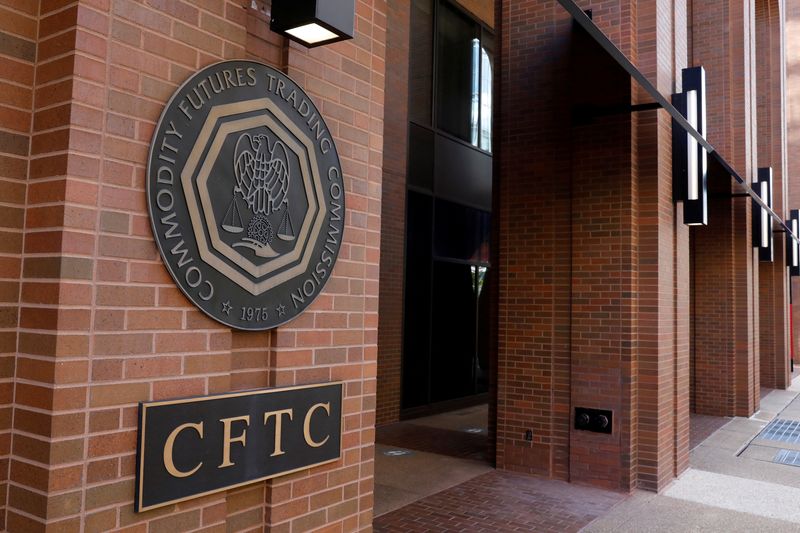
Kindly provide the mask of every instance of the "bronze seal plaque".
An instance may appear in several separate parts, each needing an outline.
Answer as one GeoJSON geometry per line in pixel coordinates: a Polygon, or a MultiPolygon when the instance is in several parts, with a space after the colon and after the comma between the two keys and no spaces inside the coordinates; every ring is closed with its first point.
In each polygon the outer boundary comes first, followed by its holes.
{"type": "Polygon", "coordinates": [[[215,320],[240,330],[262,330],[272,328],[295,318],[317,297],[330,275],[338,255],[344,230],[345,198],[341,166],[332,135],[311,98],[285,74],[257,62],[236,60],[217,63],[198,72],[179,88],[165,108],[154,133],[147,169],[148,204],[153,232],[162,257],[175,282],[195,305],[215,320]]]}

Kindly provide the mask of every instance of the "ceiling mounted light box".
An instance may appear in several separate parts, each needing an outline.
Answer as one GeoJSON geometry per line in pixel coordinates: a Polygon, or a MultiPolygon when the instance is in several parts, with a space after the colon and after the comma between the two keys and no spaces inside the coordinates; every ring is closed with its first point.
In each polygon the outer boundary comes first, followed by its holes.
{"type": "Polygon", "coordinates": [[[353,38],[354,29],[355,0],[272,0],[270,29],[287,37],[309,48],[328,44],[353,38]]]}

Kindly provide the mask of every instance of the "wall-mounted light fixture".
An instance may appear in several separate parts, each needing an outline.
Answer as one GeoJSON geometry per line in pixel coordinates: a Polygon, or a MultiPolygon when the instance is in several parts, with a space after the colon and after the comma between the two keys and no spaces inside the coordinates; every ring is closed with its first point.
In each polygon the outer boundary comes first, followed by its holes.
{"type": "Polygon", "coordinates": [[[300,43],[309,48],[328,44],[352,38],[354,33],[355,0],[272,0],[270,29],[300,43]]]}
{"type": "MultiPolygon", "coordinates": [[[[786,237],[787,265],[789,269],[790,276],[800,276],[800,245],[787,232],[786,237]]],[[[795,236],[800,235],[800,210],[794,209],[790,211],[790,217],[787,221],[787,225],[795,236]]]]}
{"type": "MultiPolygon", "coordinates": [[[[684,225],[707,225],[707,171],[708,167],[706,150],[677,123],[673,121],[672,133],[673,137],[673,194],[675,201],[681,201],[684,205],[684,225]]],[[[683,92],[672,95],[672,104],[702,136],[706,135],[706,99],[705,72],[703,67],[691,67],[682,70],[683,92]]]]}
{"type": "MultiPolygon", "coordinates": [[[[758,248],[760,261],[767,262],[772,262],[774,253],[772,225],[768,211],[753,200],[753,206],[752,213],[753,225],[752,242],[753,246],[758,248]]],[[[773,207],[773,173],[771,167],[758,168],[757,181],[753,184],[753,188],[762,200],[772,209],[773,207]]]]}

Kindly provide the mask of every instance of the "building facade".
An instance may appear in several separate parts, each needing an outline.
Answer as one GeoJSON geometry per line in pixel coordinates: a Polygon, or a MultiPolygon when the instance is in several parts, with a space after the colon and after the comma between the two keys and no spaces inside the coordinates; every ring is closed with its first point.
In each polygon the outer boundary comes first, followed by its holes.
{"type": "Polygon", "coordinates": [[[620,490],[661,490],[688,467],[690,413],[748,417],[758,411],[761,388],[787,388],[800,322],[781,224],[767,217],[773,241],[771,262],[754,243],[753,222],[762,212],[730,170],[752,191],[762,168],[772,168],[772,210],[783,222],[800,203],[800,31],[800,3],[795,0],[698,1],[654,0],[577,1],[596,26],[665,99],[684,90],[683,68],[705,67],[706,138],[719,158],[708,155],[708,224],[684,225],[684,203],[673,198],[673,116],[653,105],[653,94],[559,0],[355,0],[353,39],[309,49],[270,30],[270,0],[0,0],[0,283],[3,305],[0,314],[0,510],[7,531],[358,531],[372,528],[375,428],[404,418],[475,402],[487,402],[495,468],[620,490]],[[334,269],[317,300],[293,321],[264,331],[238,331],[208,317],[183,295],[165,266],[151,228],[147,193],[149,153],[162,111],[183,82],[208,65],[231,59],[255,60],[289,76],[312,99],[338,150],[346,201],[343,237],[334,269]],[[140,513],[135,506],[141,402],[342,382],[340,459],[140,513]],[[584,407],[608,417],[600,433],[575,428],[584,407]]]}

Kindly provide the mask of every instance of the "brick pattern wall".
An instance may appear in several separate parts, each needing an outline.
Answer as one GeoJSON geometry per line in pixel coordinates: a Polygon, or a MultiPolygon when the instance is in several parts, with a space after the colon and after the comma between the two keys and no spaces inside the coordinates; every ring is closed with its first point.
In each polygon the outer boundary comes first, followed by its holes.
{"type": "MultiPolygon", "coordinates": [[[[587,37],[574,28],[568,16],[557,3],[501,2],[496,14],[500,29],[499,120],[499,303],[497,461],[498,467],[626,490],[637,487],[659,490],[688,465],[688,262],[688,230],[679,223],[671,196],[671,122],[659,113],[621,114],[570,123],[574,110],[647,101],[630,79],[587,37]],[[613,409],[614,427],[611,436],[572,430],[572,408],[581,406],[613,409]],[[525,429],[533,429],[533,442],[524,441],[525,429]]],[[[686,4],[654,1],[590,3],[594,19],[607,35],[668,94],[674,83],[673,69],[686,64],[686,33],[674,30],[670,21],[686,18],[686,4]]]]}
{"type": "Polygon", "coordinates": [[[32,124],[22,272],[21,276],[20,313],[16,365],[15,396],[6,524],[8,531],[41,531],[46,518],[66,525],[62,519],[73,511],[81,498],[73,489],[83,477],[83,440],[74,436],[85,431],[86,415],[75,411],[85,406],[87,389],[75,383],[85,382],[88,370],[85,358],[88,347],[86,336],[74,332],[88,325],[90,318],[85,306],[91,297],[91,287],[85,283],[92,275],[91,251],[94,243],[87,235],[96,222],[91,209],[97,198],[96,178],[100,169],[96,151],[98,138],[82,127],[100,118],[86,104],[95,94],[72,74],[79,71],[82,78],[96,75],[94,60],[84,50],[91,48],[89,31],[76,31],[77,20],[86,15],[75,5],[35,4],[38,19],[32,124]],[[72,102],[72,94],[87,90],[78,101],[72,102]],[[77,127],[73,135],[70,131],[73,122],[77,127]],[[50,500],[49,491],[59,494],[50,500]]]}
{"type": "MultiPolygon", "coordinates": [[[[644,112],[635,114],[637,136],[635,150],[638,175],[638,337],[638,364],[635,420],[638,487],[659,491],[688,467],[689,451],[689,269],[689,228],[682,224],[682,204],[674,204],[672,198],[671,119],[665,112],[644,112]]],[[[670,94],[680,82],[681,70],[687,63],[687,2],[639,2],[638,11],[638,66],[663,94],[670,94]]],[[[651,97],[638,88],[638,102],[651,102],[651,97]]]]}
{"type": "Polygon", "coordinates": [[[0,220],[0,525],[5,524],[5,512],[8,489],[9,464],[13,403],[15,359],[18,338],[20,281],[24,237],[26,186],[32,117],[33,90],[38,28],[38,2],[22,2],[6,0],[0,3],[0,118],[0,190],[2,213],[0,220]]]}
{"type": "MultiPolygon", "coordinates": [[[[760,96],[757,101],[758,133],[758,167],[773,167],[774,209],[784,220],[788,217],[787,204],[788,181],[786,177],[786,135],[784,110],[785,96],[784,66],[785,62],[784,43],[784,26],[782,22],[781,7],[777,0],[757,0],[755,5],[756,23],[756,47],[759,60],[756,64],[756,87],[760,96]]],[[[783,389],[789,386],[791,375],[789,364],[789,298],[788,272],[786,266],[786,250],[782,233],[774,234],[774,263],[760,262],[759,267],[759,298],[760,380],[761,386],[783,389]]]]}
{"type": "MultiPolygon", "coordinates": [[[[327,524],[338,530],[368,529],[371,524],[377,327],[377,312],[386,9],[383,0],[356,1],[356,39],[309,52],[268,32],[264,3],[258,3],[260,14],[241,1],[84,0],[68,2],[14,2],[14,10],[30,9],[31,21],[39,15],[30,169],[23,168],[27,148],[4,160],[3,185],[28,176],[28,186],[7,526],[8,531],[105,531],[127,528],[131,531],[252,530],[267,524],[275,531],[305,530],[327,524]],[[281,68],[307,89],[321,110],[337,142],[345,176],[348,212],[340,259],[323,294],[301,318],[268,333],[233,333],[205,317],[180,294],[160,261],[149,227],[144,190],[145,159],[155,122],[172,91],[195,70],[223,58],[253,57],[281,68]],[[263,386],[280,386],[325,381],[345,381],[343,460],[275,480],[137,515],[132,510],[137,402],[263,386]]],[[[32,58],[7,70],[18,87],[33,83],[32,58]]],[[[11,279],[15,263],[11,253],[2,273],[11,279]]]]}
{"type": "Polygon", "coordinates": [[[408,126],[409,70],[410,2],[403,0],[387,0],[388,17],[392,22],[387,29],[386,110],[384,134],[384,155],[381,223],[381,258],[378,342],[378,381],[376,421],[379,425],[398,421],[401,407],[401,379],[404,295],[406,180],[408,126]]]}
{"type": "MultiPolygon", "coordinates": [[[[709,226],[692,228],[694,263],[694,376],[696,411],[701,414],[749,416],[759,407],[759,350],[758,323],[754,311],[758,306],[758,263],[751,244],[751,202],[743,198],[725,197],[735,191],[729,176],[710,168],[709,189],[717,197],[709,199],[709,226]]],[[[694,2],[691,12],[692,42],[690,64],[705,66],[707,74],[707,114],[710,118],[707,136],[712,145],[750,182],[756,165],[756,150],[754,35],[755,27],[753,2],[726,2],[718,4],[694,2]]]]}
{"type": "MultiPolygon", "coordinates": [[[[800,208],[800,130],[800,2],[791,0],[782,3],[785,15],[785,28],[784,35],[785,39],[786,105],[787,147],[786,151],[788,183],[788,209],[800,208]]],[[[794,346],[795,361],[800,360],[800,278],[794,276],[791,281],[792,298],[792,335],[794,346]]]]}
{"type": "Polygon", "coordinates": [[[496,45],[499,55],[496,65],[495,145],[500,148],[495,154],[495,222],[499,227],[497,245],[498,314],[496,463],[499,468],[569,479],[570,356],[569,299],[570,273],[570,195],[568,179],[546,179],[569,165],[566,131],[558,127],[560,120],[571,115],[569,107],[551,88],[568,86],[569,52],[566,45],[570,24],[569,18],[556,3],[518,2],[498,0],[495,20],[501,31],[496,45]],[[532,430],[533,440],[529,443],[524,437],[527,429],[532,430]],[[528,127],[522,127],[518,117],[525,117],[528,127]]]}

